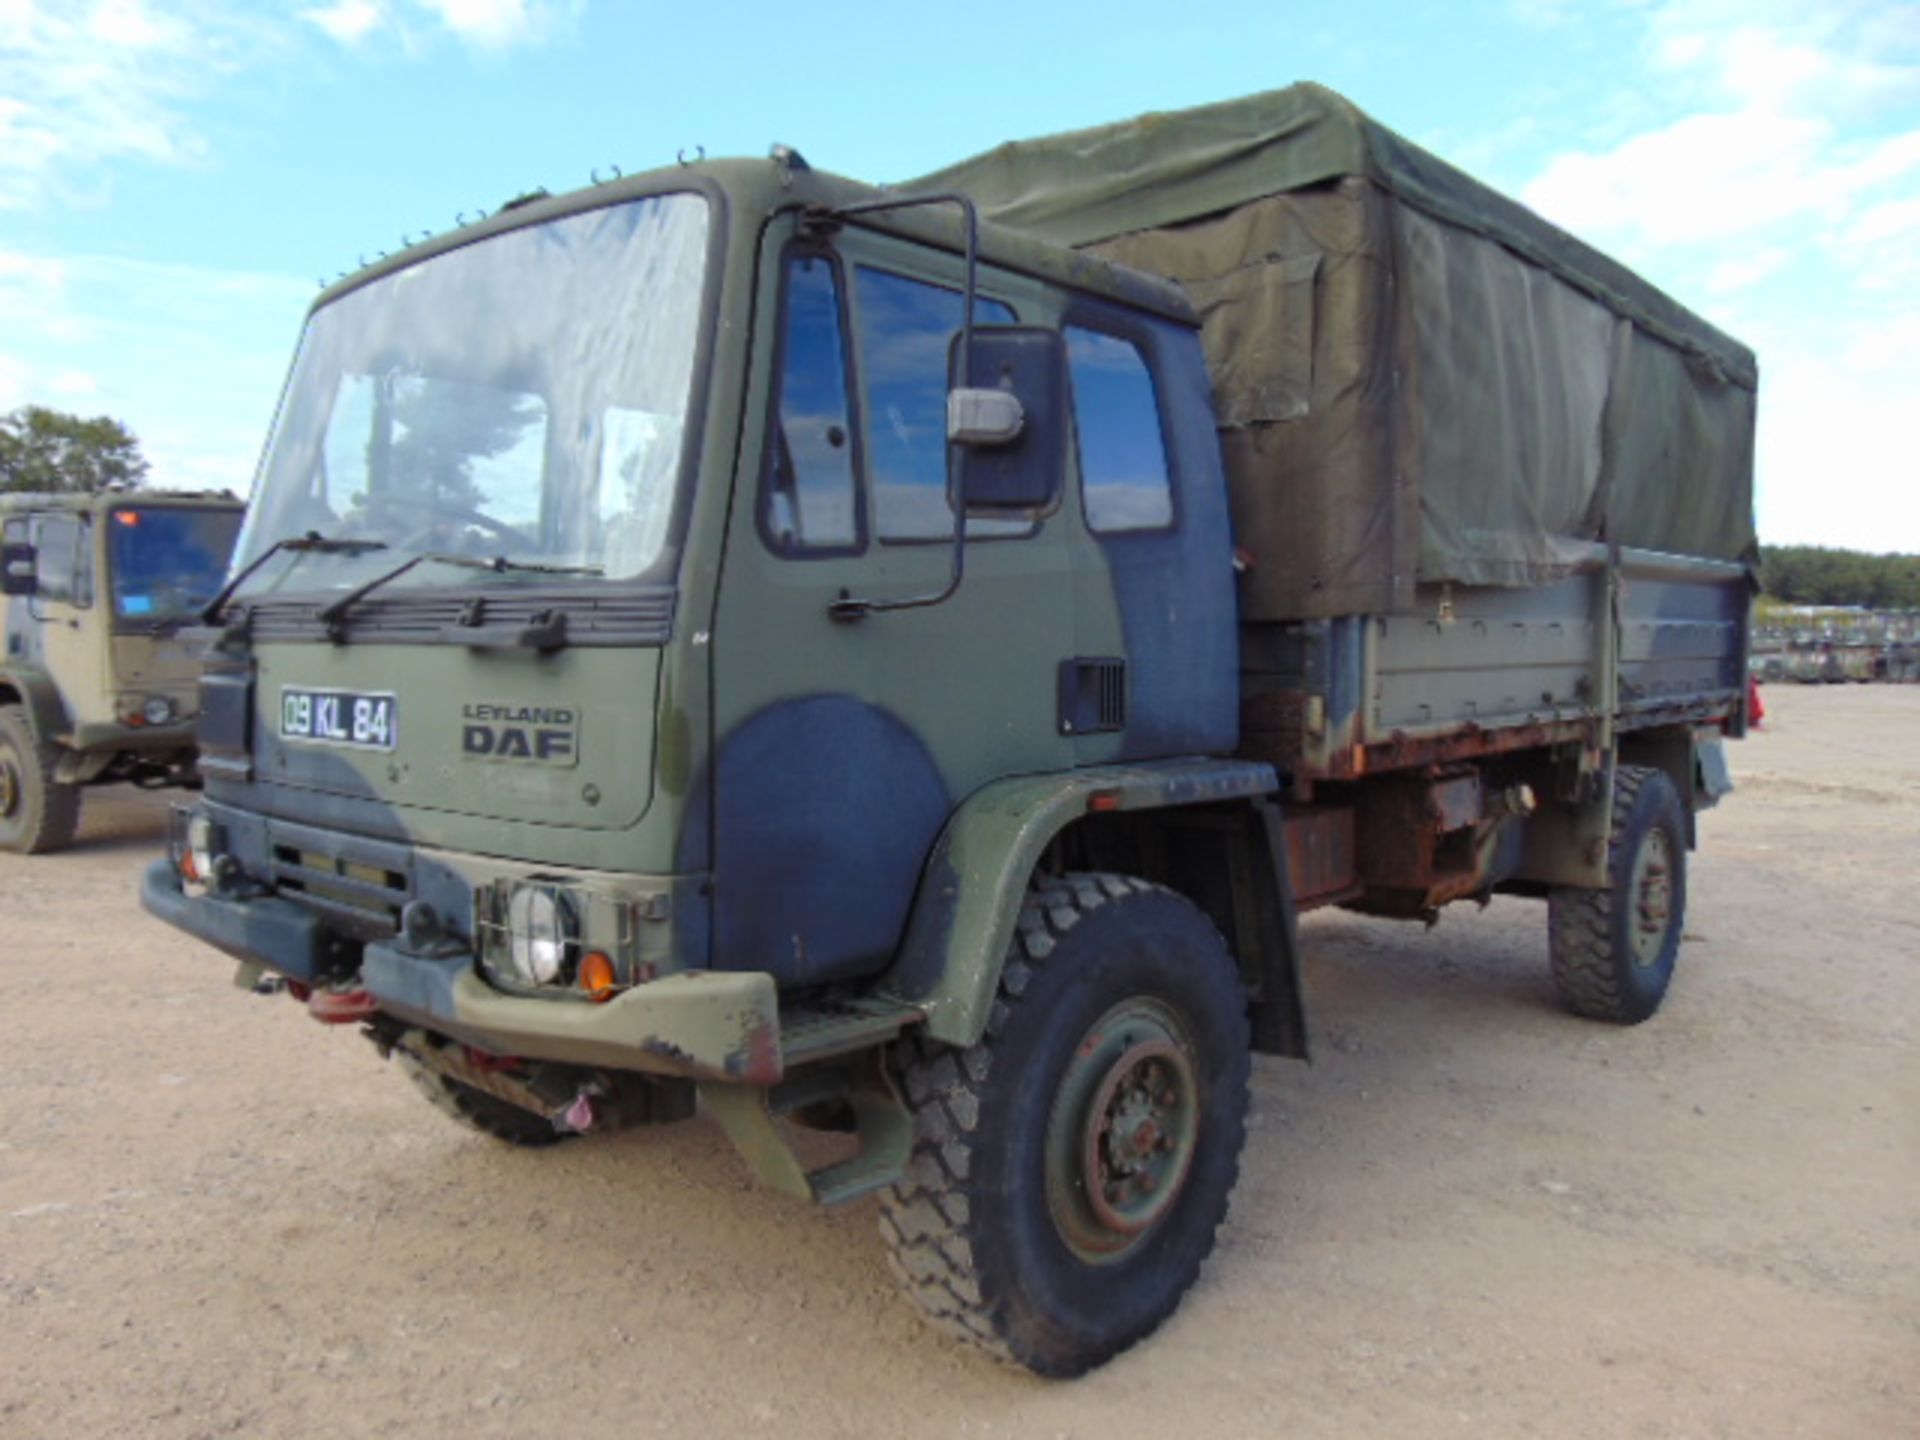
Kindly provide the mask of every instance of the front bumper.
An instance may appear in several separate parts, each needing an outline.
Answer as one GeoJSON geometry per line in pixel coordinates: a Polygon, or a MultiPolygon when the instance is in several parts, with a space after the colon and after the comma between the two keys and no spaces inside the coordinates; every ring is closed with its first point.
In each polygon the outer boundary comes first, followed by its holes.
{"type": "MultiPolygon", "coordinates": [[[[401,950],[394,942],[371,942],[362,953],[360,982],[385,1014],[497,1054],[666,1075],[765,1086],[781,1080],[784,1069],[776,985],[765,972],[692,971],[669,975],[631,989],[602,1004],[567,998],[544,999],[505,995],[481,978],[472,954],[428,955],[401,950]]],[[[171,863],[161,859],[147,869],[141,899],[148,912],[239,959],[258,963],[307,985],[324,983],[329,941],[316,918],[293,902],[275,897],[186,896],[171,863]]]]}
{"type": "Polygon", "coordinates": [[[116,752],[151,753],[191,750],[197,745],[197,716],[189,716],[161,725],[130,725],[119,722],[91,722],[77,726],[66,742],[70,748],[79,751],[111,750],[116,752]]]}
{"type": "Polygon", "coordinates": [[[323,931],[311,913],[286,900],[271,896],[237,899],[211,895],[194,898],[185,894],[171,860],[158,859],[149,866],[142,881],[142,906],[157,917],[237,959],[259,963],[308,986],[318,982],[329,949],[323,931]]]}

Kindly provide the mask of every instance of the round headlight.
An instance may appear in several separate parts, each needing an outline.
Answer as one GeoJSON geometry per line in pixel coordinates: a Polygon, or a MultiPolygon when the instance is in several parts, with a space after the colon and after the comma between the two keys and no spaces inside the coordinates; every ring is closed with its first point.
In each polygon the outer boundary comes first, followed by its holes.
{"type": "Polygon", "coordinates": [[[550,984],[562,975],[571,928],[564,899],[556,891],[540,886],[521,886],[514,891],[509,902],[510,949],[512,965],[522,980],[535,984],[550,984]]]}
{"type": "Polygon", "coordinates": [[[147,724],[156,726],[167,723],[173,718],[174,712],[173,702],[168,697],[149,697],[143,704],[141,713],[147,724]]]}

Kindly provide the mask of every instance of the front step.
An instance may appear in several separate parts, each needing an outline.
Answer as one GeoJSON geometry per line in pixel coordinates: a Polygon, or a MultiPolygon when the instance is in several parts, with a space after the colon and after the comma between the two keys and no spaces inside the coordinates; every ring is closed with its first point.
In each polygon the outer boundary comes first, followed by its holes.
{"type": "Polygon", "coordinates": [[[846,1058],[865,1057],[926,1017],[915,1007],[880,999],[860,999],[781,1014],[782,1053],[788,1079],[772,1088],[705,1082],[698,1086],[702,1103],[720,1124],[760,1180],[785,1194],[823,1204],[841,1203],[883,1188],[899,1178],[911,1153],[912,1121],[880,1065],[846,1058]],[[844,1099],[853,1110],[859,1151],[848,1159],[810,1171],[804,1167],[774,1118],[825,1101],[844,1099]]]}
{"type": "Polygon", "coordinates": [[[810,1062],[869,1049],[895,1039],[904,1028],[925,1021],[925,1012],[910,1004],[878,998],[865,998],[785,1011],[781,1015],[782,1054],[788,1071],[810,1062]]]}

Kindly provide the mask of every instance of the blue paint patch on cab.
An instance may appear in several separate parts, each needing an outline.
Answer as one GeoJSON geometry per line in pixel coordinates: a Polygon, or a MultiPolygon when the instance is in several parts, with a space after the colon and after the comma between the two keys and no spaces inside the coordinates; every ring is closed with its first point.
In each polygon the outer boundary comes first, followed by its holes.
{"type": "MultiPolygon", "coordinates": [[[[715,763],[713,810],[713,968],[769,971],[783,988],[865,976],[886,968],[900,941],[925,860],[953,806],[926,745],[896,717],[851,695],[823,695],[780,702],[754,714],[724,737],[715,763]]],[[[696,850],[704,838],[685,833],[682,848],[696,850]]]]}
{"type": "Polygon", "coordinates": [[[1174,524],[1167,530],[1095,534],[1110,572],[1122,626],[1129,673],[1128,717],[1120,759],[1134,760],[1196,754],[1231,754],[1238,744],[1236,604],[1226,487],[1199,335],[1185,327],[1135,318],[1123,330],[1146,350],[1154,380],[1170,476],[1174,487],[1174,524]]]}

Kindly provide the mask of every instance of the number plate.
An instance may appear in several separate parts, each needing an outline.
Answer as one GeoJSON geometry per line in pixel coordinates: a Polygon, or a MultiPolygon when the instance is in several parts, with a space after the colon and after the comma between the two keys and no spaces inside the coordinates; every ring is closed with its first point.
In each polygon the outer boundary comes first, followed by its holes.
{"type": "Polygon", "coordinates": [[[379,750],[393,750],[397,742],[397,703],[395,695],[284,687],[281,692],[280,734],[284,739],[379,750]]]}

